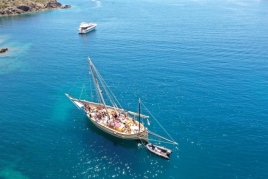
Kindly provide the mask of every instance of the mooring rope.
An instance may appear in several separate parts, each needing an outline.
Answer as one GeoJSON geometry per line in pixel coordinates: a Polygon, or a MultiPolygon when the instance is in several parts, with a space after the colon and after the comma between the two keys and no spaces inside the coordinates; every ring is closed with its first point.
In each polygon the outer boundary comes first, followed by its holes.
{"type": "Polygon", "coordinates": [[[164,128],[152,114],[146,107],[142,102],[141,103],[149,113],[156,121],[159,125],[166,133],[173,141],[175,144],[176,142],[175,141],[164,128]]]}

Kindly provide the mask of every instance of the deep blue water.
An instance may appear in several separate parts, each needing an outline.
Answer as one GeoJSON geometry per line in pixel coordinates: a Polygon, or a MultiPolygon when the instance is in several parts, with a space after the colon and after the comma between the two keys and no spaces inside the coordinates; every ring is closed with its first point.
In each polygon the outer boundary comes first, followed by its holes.
{"type": "MultiPolygon", "coordinates": [[[[167,178],[196,179],[233,178],[264,179],[268,178],[268,67],[268,0],[238,0],[222,1],[202,0],[198,1],[174,0],[140,0],[136,1],[124,0],[114,1],[64,0],[60,3],[73,5],[71,9],[50,11],[7,17],[0,17],[0,47],[9,47],[8,53],[0,56],[0,140],[0,178],[8,179],[61,178],[167,178]],[[112,137],[99,130],[90,123],[84,114],[80,111],[65,97],[64,93],[69,93],[75,97],[79,97],[83,88],[82,98],[90,97],[89,87],[82,87],[89,82],[87,57],[91,58],[111,89],[124,107],[130,110],[137,110],[137,102],[139,98],[179,144],[178,146],[164,145],[173,150],[171,160],[167,161],[151,154],[136,142],[126,142],[112,137]],[[97,22],[97,30],[85,35],[79,35],[77,30],[81,21],[97,22]]],[[[151,129],[162,135],[166,134],[151,120],[151,129]]]]}

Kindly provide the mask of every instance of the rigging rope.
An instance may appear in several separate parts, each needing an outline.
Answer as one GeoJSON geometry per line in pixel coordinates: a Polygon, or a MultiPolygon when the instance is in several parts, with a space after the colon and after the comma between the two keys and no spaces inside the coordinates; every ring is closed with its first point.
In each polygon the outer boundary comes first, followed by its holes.
{"type": "MultiPolygon", "coordinates": [[[[93,91],[92,88],[93,90],[92,85],[92,77],[89,78],[90,88],[90,98],[92,102],[94,97],[92,92],[93,91]]],[[[90,72],[88,73],[91,75],[92,75],[90,72]]],[[[94,88],[94,90],[95,90],[95,89],[94,88]]]]}
{"type": "Polygon", "coordinates": [[[140,138],[141,143],[146,147],[146,146],[140,138]]]}
{"type": "Polygon", "coordinates": [[[82,94],[84,89],[85,84],[84,83],[80,94],[79,99],[80,100],[82,94]]]}
{"type": "Polygon", "coordinates": [[[116,108],[118,108],[117,104],[119,105],[122,110],[122,107],[120,103],[119,103],[117,99],[108,86],[105,81],[100,74],[94,65],[95,64],[91,64],[94,69],[94,71],[98,78],[104,90],[112,105],[116,108]]]}
{"type": "Polygon", "coordinates": [[[174,144],[175,143],[169,142],[167,142],[159,140],[150,139],[150,141],[154,141],[162,143],[174,144]]]}
{"type": "Polygon", "coordinates": [[[77,81],[80,77],[82,73],[85,69],[85,66],[83,70],[82,69],[79,75],[76,79],[75,81],[68,92],[69,95],[71,91],[74,85],[74,83],[75,85],[77,81]]]}
{"type": "Polygon", "coordinates": [[[175,141],[164,128],[152,114],[146,107],[142,102],[141,103],[150,114],[157,122],[161,128],[165,131],[168,136],[176,143],[175,141]]]}
{"type": "MultiPolygon", "coordinates": [[[[103,80],[101,77],[101,76],[98,71],[94,65],[95,64],[91,64],[92,67],[94,71],[96,76],[97,76],[97,79],[94,80],[96,80],[95,87],[96,85],[96,90],[97,88],[96,84],[98,83],[98,84],[100,83],[102,87],[103,87],[106,94],[108,94],[106,89],[104,85],[103,84],[102,80],[103,80]]],[[[97,94],[100,94],[99,95],[100,98],[102,94],[101,94],[100,93],[103,93],[102,92],[102,91],[100,88],[100,84],[99,87],[99,88],[101,91],[99,91],[101,92],[97,94]]],[[[108,97],[110,96],[108,95],[107,95],[108,97]]]]}

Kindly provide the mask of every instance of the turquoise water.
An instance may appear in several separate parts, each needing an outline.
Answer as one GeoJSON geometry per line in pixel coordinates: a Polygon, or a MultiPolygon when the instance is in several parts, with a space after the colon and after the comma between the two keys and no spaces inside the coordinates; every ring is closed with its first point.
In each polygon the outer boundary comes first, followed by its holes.
{"type": "MultiPolygon", "coordinates": [[[[244,1],[240,0],[224,1],[147,0],[129,1],[113,1],[65,0],[62,4],[72,4],[72,9],[50,11],[0,18],[0,47],[9,47],[8,53],[0,56],[0,117],[0,178],[8,179],[51,178],[164,178],[251,178],[268,179],[268,140],[268,30],[268,1],[244,1]],[[173,150],[171,160],[167,161],[151,154],[136,142],[126,142],[112,137],[99,130],[90,123],[84,114],[80,111],[65,97],[64,92],[79,98],[82,89],[87,92],[82,94],[83,99],[91,96],[88,88],[83,88],[83,84],[88,84],[88,55],[92,60],[124,108],[136,111],[139,98],[179,144],[178,146],[164,145],[173,150]],[[96,31],[85,35],[79,35],[77,30],[81,21],[92,21],[98,24],[96,31]]],[[[151,118],[151,129],[162,135],[166,135],[151,118]]]]}

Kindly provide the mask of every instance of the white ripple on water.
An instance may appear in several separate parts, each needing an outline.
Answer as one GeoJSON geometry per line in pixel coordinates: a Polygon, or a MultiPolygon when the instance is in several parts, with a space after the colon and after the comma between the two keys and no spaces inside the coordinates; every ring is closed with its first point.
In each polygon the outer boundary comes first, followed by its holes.
{"type": "Polygon", "coordinates": [[[97,0],[92,0],[90,1],[95,2],[97,7],[101,7],[101,1],[97,0]]]}
{"type": "Polygon", "coordinates": [[[148,170],[148,168],[143,171],[137,170],[137,159],[135,161],[123,159],[121,155],[115,152],[111,152],[108,148],[98,151],[96,145],[99,145],[99,142],[95,143],[91,145],[89,150],[83,150],[78,153],[78,158],[80,158],[80,162],[74,168],[76,171],[76,175],[74,177],[78,178],[82,177],[83,178],[89,178],[93,177],[106,178],[106,177],[113,178],[122,176],[130,178],[141,178],[139,177],[147,178],[158,177],[164,173],[165,169],[164,164],[159,162],[156,158],[152,157],[152,159],[148,154],[143,160],[138,163],[145,163],[149,164],[152,168],[148,170]],[[87,154],[88,151],[90,151],[90,155],[87,154]],[[82,170],[81,173],[77,171],[82,170]],[[99,156],[100,152],[102,157],[99,156]]]}

